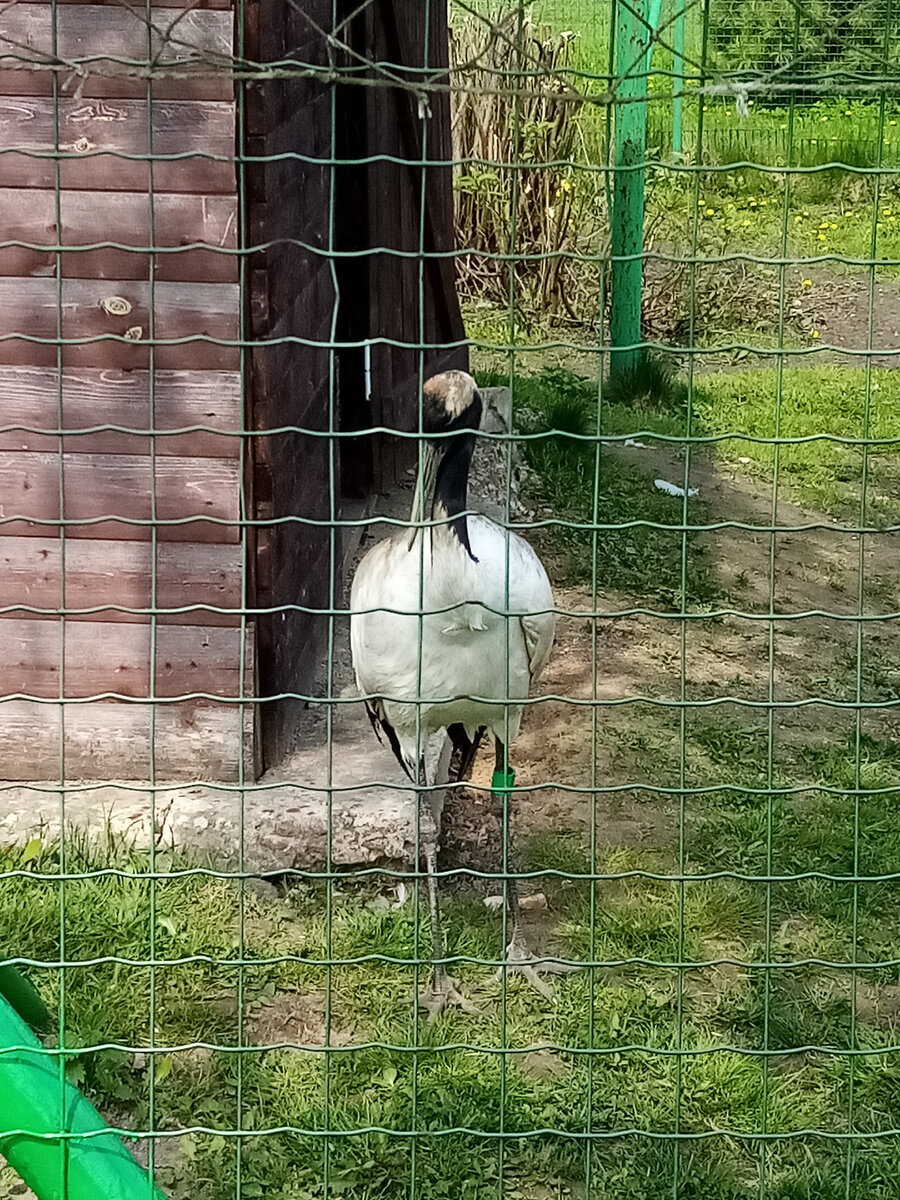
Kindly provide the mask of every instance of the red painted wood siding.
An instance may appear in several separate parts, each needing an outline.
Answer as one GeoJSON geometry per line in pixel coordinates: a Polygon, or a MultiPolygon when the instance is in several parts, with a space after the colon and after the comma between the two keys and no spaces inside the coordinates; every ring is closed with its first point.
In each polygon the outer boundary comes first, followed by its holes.
{"type": "MultiPolygon", "coordinates": [[[[23,244],[0,249],[0,767],[0,779],[57,779],[63,736],[67,778],[146,778],[151,764],[151,697],[178,700],[156,706],[155,768],[159,777],[236,779],[241,756],[252,763],[247,714],[228,700],[253,691],[254,629],[241,629],[244,557],[240,543],[242,402],[239,349],[240,313],[234,95],[228,76],[196,69],[198,55],[227,57],[232,51],[234,14],[229,0],[202,0],[177,21],[177,43],[162,48],[160,63],[177,63],[182,78],[154,79],[148,111],[147,81],[115,71],[113,59],[144,60],[163,45],[148,29],[143,7],[63,2],[15,3],[4,11],[1,33],[39,58],[54,51],[62,58],[110,57],[82,79],[61,77],[57,120],[50,72],[11,70],[8,44],[0,48],[0,237],[23,244]],[[83,702],[65,708],[37,702],[61,697],[83,702]],[[154,603],[160,619],[154,632],[149,613],[154,603]],[[150,529],[152,517],[176,524],[150,529]]],[[[158,0],[152,24],[165,29],[182,0],[158,0]]]]}

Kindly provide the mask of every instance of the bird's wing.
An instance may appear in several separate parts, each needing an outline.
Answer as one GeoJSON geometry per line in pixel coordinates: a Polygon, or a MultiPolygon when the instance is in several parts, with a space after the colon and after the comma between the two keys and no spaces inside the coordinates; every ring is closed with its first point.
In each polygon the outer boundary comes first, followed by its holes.
{"type": "Polygon", "coordinates": [[[529,665],[530,682],[533,684],[538,678],[547,664],[553,644],[555,629],[555,616],[552,612],[524,616],[519,619],[523,633],[529,665]]]}
{"type": "Polygon", "coordinates": [[[510,567],[516,584],[510,595],[510,607],[521,612],[520,620],[529,666],[530,684],[535,682],[547,664],[554,640],[556,621],[552,589],[545,569],[533,547],[521,537],[514,535],[510,538],[510,567]]]}
{"type": "Polygon", "coordinates": [[[412,781],[416,782],[410,764],[403,753],[395,729],[387,718],[382,699],[376,699],[372,701],[365,701],[365,706],[368,717],[379,742],[383,743],[382,732],[384,734],[395,757],[406,774],[412,781]]]}

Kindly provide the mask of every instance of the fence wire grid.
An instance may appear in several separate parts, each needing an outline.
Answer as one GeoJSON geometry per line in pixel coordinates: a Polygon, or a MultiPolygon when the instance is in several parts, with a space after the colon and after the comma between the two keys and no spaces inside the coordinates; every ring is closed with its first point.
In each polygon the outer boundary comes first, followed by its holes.
{"type": "MultiPolygon", "coordinates": [[[[0,955],[34,984],[53,1017],[38,1041],[0,1012],[1,1150],[41,1196],[74,1196],[77,1156],[104,1134],[73,1124],[70,1087],[79,1088],[147,1170],[133,1193],[177,1198],[480,1197],[895,1197],[900,1160],[899,556],[900,30],[893,0],[535,0],[531,3],[274,0],[91,4],[35,1],[0,6],[0,380],[0,731],[0,955]],[[465,787],[447,787],[437,838],[444,963],[473,1009],[449,1008],[431,1022],[417,1001],[435,966],[424,857],[434,788],[408,780],[368,727],[349,663],[349,585],[361,556],[382,537],[441,521],[408,515],[425,453],[423,383],[447,367],[469,369],[485,402],[466,502],[536,548],[553,582],[556,644],[507,751],[517,779],[492,797],[493,748],[484,742],[465,787]],[[537,962],[552,966],[548,997],[503,966],[513,905],[537,962]],[[51,1065],[34,1110],[16,1104],[22,1055],[51,1065]],[[62,1148],[47,1174],[35,1169],[36,1147],[62,1148]]],[[[0,1193],[24,1194],[7,1165],[0,1193]]]]}

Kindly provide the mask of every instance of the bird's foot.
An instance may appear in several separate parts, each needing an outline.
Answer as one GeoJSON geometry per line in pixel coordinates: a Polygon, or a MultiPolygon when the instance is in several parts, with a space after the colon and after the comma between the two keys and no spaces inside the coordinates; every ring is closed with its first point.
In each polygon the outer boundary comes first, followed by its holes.
{"type": "Polygon", "coordinates": [[[428,1019],[431,1023],[448,1007],[460,1008],[465,1012],[472,1014],[479,1013],[478,1007],[458,990],[457,981],[441,968],[436,968],[431,977],[427,986],[420,994],[418,1000],[419,1008],[428,1013],[428,1019]]]}
{"type": "Polygon", "coordinates": [[[512,974],[520,974],[541,996],[550,1001],[556,1000],[554,991],[546,981],[541,978],[541,973],[550,974],[565,974],[579,969],[576,965],[536,960],[520,930],[516,929],[506,951],[506,959],[504,965],[497,969],[495,978],[502,983],[505,975],[512,974]]]}

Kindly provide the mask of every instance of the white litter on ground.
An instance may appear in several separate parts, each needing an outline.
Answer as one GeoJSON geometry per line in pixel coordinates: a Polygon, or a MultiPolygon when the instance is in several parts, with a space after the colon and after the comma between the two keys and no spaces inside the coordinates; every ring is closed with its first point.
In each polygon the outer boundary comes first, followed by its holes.
{"type": "MultiPolygon", "coordinates": [[[[656,479],[654,482],[655,487],[660,490],[671,496],[678,497],[684,497],[685,493],[684,488],[661,479],[656,479]]],[[[698,494],[698,488],[689,488],[687,494],[690,498],[698,494]]]]}

